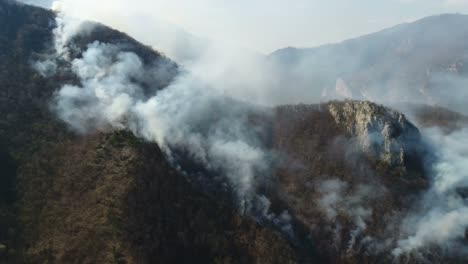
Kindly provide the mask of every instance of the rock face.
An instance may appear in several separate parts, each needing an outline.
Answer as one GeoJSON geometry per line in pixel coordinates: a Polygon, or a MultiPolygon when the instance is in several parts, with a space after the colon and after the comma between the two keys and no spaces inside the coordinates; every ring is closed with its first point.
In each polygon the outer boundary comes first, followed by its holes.
{"type": "Polygon", "coordinates": [[[328,107],[331,114],[338,125],[346,129],[347,132],[358,140],[359,145],[368,157],[375,158],[387,165],[395,167],[405,167],[405,157],[409,155],[414,155],[414,145],[421,144],[421,140],[419,130],[412,124],[408,121],[404,115],[380,105],[365,101],[347,101],[343,103],[330,103],[328,107]]]}

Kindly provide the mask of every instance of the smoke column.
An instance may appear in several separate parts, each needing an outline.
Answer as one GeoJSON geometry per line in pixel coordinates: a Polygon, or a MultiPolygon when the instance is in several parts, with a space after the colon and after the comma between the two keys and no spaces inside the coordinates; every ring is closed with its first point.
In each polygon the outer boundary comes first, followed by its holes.
{"type": "Polygon", "coordinates": [[[69,60],[71,70],[80,80],[81,85],[65,85],[56,92],[53,103],[54,109],[58,116],[77,132],[84,134],[99,130],[118,129],[130,129],[135,135],[158,144],[169,159],[176,163],[178,153],[183,153],[193,161],[204,166],[207,170],[220,175],[235,195],[240,212],[256,216],[258,220],[273,222],[288,233],[290,229],[289,224],[290,219],[286,211],[277,216],[269,211],[270,201],[264,196],[256,191],[262,183],[269,181],[269,166],[270,153],[264,147],[250,119],[253,114],[268,114],[266,110],[228,97],[221,91],[207,84],[194,75],[181,70],[169,85],[163,89],[154,89],[140,86],[150,76],[157,79],[162,68],[173,62],[163,60],[155,65],[145,65],[140,57],[132,52],[124,52],[117,45],[95,42],[88,45],[80,58],[70,58],[69,45],[76,34],[85,34],[92,30],[88,25],[84,30],[81,21],[69,17],[56,2],[57,28],[54,32],[57,57],[62,60],[69,60]]]}

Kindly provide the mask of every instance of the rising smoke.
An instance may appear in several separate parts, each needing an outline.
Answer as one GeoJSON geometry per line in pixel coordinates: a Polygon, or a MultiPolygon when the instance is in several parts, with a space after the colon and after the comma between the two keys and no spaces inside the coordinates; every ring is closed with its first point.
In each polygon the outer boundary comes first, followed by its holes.
{"type": "Polygon", "coordinates": [[[416,204],[414,209],[404,220],[402,225],[403,231],[407,236],[398,242],[398,247],[392,252],[396,255],[422,248],[426,248],[430,246],[441,246],[447,251],[465,256],[467,253],[463,246],[465,235],[465,231],[468,225],[468,208],[465,200],[468,183],[468,147],[465,143],[468,135],[468,129],[466,128],[446,134],[436,128],[425,130],[425,135],[434,144],[439,161],[432,165],[432,186],[419,203],[416,204]]]}
{"type": "MultiPolygon", "coordinates": [[[[339,180],[327,180],[319,183],[319,187],[321,195],[318,204],[324,212],[329,222],[340,224],[338,218],[339,215],[344,215],[350,218],[353,222],[354,228],[351,232],[347,247],[348,252],[352,251],[356,245],[357,239],[367,228],[367,223],[370,219],[372,215],[372,209],[366,205],[365,201],[368,199],[375,198],[376,195],[372,186],[364,184],[357,186],[356,190],[349,192],[350,187],[347,183],[339,180]]],[[[337,237],[333,239],[339,242],[342,238],[337,234],[340,232],[335,232],[337,237]]]]}
{"type": "MultiPolygon", "coordinates": [[[[57,28],[54,32],[56,55],[57,59],[69,61],[72,72],[80,79],[80,85],[65,85],[56,92],[53,105],[55,112],[78,133],[87,133],[98,130],[117,129],[129,129],[136,135],[158,144],[170,160],[177,162],[177,156],[182,153],[195,162],[204,166],[208,172],[220,174],[234,192],[240,211],[246,213],[255,215],[260,220],[273,222],[289,233],[289,217],[286,211],[278,216],[269,211],[270,203],[266,197],[256,191],[263,182],[268,182],[270,153],[264,147],[250,119],[253,114],[269,114],[264,109],[232,99],[210,85],[215,81],[207,83],[194,74],[181,71],[175,76],[160,76],[161,68],[170,67],[173,62],[163,60],[155,65],[146,65],[139,56],[132,52],[123,51],[118,45],[95,42],[88,45],[79,58],[72,58],[70,50],[71,40],[79,34],[86,34],[93,30],[89,23],[84,28],[82,23],[64,12],[59,3],[54,3],[57,14],[57,28]],[[154,89],[140,84],[153,85],[145,80],[148,76],[159,79],[172,77],[172,82],[163,89],[154,89]]],[[[37,63],[37,65],[52,63],[47,61],[37,63]]],[[[216,76],[215,67],[210,70],[216,76]]]]}

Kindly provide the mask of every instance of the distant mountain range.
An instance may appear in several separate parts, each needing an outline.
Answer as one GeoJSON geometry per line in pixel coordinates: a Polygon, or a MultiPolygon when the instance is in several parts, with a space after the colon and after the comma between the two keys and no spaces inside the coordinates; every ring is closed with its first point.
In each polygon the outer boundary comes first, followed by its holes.
{"type": "MultiPolygon", "coordinates": [[[[260,61],[259,65],[271,81],[267,85],[268,92],[262,96],[266,98],[270,94],[281,94],[280,98],[272,95],[266,102],[274,104],[297,103],[315,103],[332,99],[350,98],[359,100],[364,99],[389,104],[404,102],[416,102],[435,105],[441,105],[463,113],[468,113],[468,109],[465,105],[465,100],[468,96],[468,52],[468,15],[456,14],[442,14],[399,25],[374,33],[337,43],[310,48],[298,48],[290,47],[278,50],[265,56],[258,54],[253,55],[253,61],[260,61]]],[[[221,47],[209,39],[196,36],[173,24],[142,15],[137,19],[130,20],[130,24],[123,25],[121,30],[134,32],[132,36],[144,43],[164,52],[178,63],[186,65],[214,55],[210,51],[221,47]],[[142,20],[154,26],[146,28],[139,26],[142,20]],[[139,21],[133,25],[131,21],[139,21]]],[[[243,68],[235,63],[226,65],[231,69],[243,68]]],[[[247,53],[252,52],[239,48],[239,52],[247,53]]]]}
{"type": "Polygon", "coordinates": [[[393,102],[406,101],[443,104],[457,110],[467,112],[464,106],[468,93],[468,16],[457,14],[445,14],[425,18],[412,23],[403,24],[375,33],[333,44],[312,48],[299,49],[295,48],[285,48],[270,54],[268,59],[271,66],[279,77],[282,84],[293,83],[297,87],[292,89],[290,101],[302,101],[315,98],[344,98],[365,99],[383,102],[393,102]],[[294,92],[296,88],[311,95],[305,99],[303,92],[294,92]]]}

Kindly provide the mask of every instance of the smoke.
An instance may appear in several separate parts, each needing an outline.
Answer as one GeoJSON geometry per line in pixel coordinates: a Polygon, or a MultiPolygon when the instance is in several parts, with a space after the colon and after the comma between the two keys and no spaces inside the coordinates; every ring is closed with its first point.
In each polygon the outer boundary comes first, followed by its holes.
{"type": "Polygon", "coordinates": [[[468,108],[466,104],[466,98],[468,98],[468,76],[465,69],[464,62],[468,57],[468,55],[464,55],[457,64],[451,65],[446,72],[434,74],[431,78],[429,85],[434,87],[431,91],[431,100],[438,105],[440,105],[464,114],[468,114],[468,108]],[[444,89],[436,89],[442,87],[444,89]]]}
{"type": "Polygon", "coordinates": [[[65,12],[62,11],[62,1],[54,1],[52,5],[52,9],[56,14],[56,27],[53,32],[55,37],[54,41],[56,54],[60,57],[70,61],[70,52],[69,48],[68,43],[73,37],[79,34],[85,34],[90,32],[93,27],[91,23],[85,23],[80,19],[76,17],[71,16],[65,12]]]}
{"type": "MultiPolygon", "coordinates": [[[[291,95],[289,99],[295,102],[313,101],[322,96],[326,100],[341,98],[365,99],[402,108],[402,103],[440,105],[459,112],[468,113],[466,105],[467,91],[466,49],[460,45],[464,40],[466,16],[454,15],[446,15],[424,19],[413,24],[403,25],[371,35],[338,44],[303,50],[287,49],[274,53],[271,57],[278,76],[285,87],[294,79],[294,85],[298,92],[291,95]]],[[[428,175],[431,188],[419,196],[415,204],[404,205],[411,208],[406,216],[397,213],[389,225],[392,229],[387,232],[385,241],[373,240],[369,248],[381,252],[381,248],[392,251],[394,256],[400,257],[415,253],[430,253],[438,252],[443,255],[467,257],[466,245],[468,221],[467,214],[468,158],[467,127],[447,134],[440,130],[422,128],[424,138],[432,147],[427,151],[436,154],[436,158],[428,165],[428,175]]],[[[347,187],[341,183],[333,185],[334,189],[322,188],[329,191],[321,199],[320,204],[332,221],[339,213],[337,206],[343,199],[343,188],[347,187]]],[[[358,221],[354,221],[355,226],[359,226],[358,221]]]]}
{"type": "Polygon", "coordinates": [[[139,57],[132,53],[120,53],[116,46],[94,42],[88,46],[88,49],[84,52],[83,58],[72,60],[72,70],[81,80],[83,87],[68,85],[63,86],[56,94],[56,111],[62,119],[79,132],[84,133],[109,126],[122,129],[126,126],[124,119],[137,99],[142,98],[143,92],[141,88],[130,80],[133,78],[140,79],[144,73],[143,64],[139,57]]]}
{"type": "MultiPolygon", "coordinates": [[[[274,86],[276,91],[280,91],[277,80],[269,66],[264,55],[250,49],[238,45],[233,41],[213,41],[209,39],[191,34],[173,23],[164,10],[171,9],[173,5],[162,1],[139,1],[133,5],[126,1],[106,1],[98,2],[85,0],[81,1],[62,0],[53,2],[52,8],[57,14],[55,34],[55,47],[57,54],[64,58],[70,55],[70,49],[75,48],[66,44],[74,35],[85,35],[91,31],[93,23],[81,23],[85,21],[95,21],[130,34],[137,40],[162,52],[181,65],[207,85],[226,95],[240,100],[262,105],[271,105],[289,93],[284,90],[279,94],[270,92],[274,86]]],[[[47,69],[46,71],[40,71],[45,77],[49,74],[47,69]]],[[[43,65],[38,65],[38,70],[43,65]]]]}
{"type": "MultiPolygon", "coordinates": [[[[211,172],[221,175],[235,194],[240,210],[257,216],[281,226],[285,232],[291,233],[291,216],[286,212],[276,215],[270,211],[271,202],[258,191],[264,182],[270,181],[270,153],[263,145],[250,118],[254,114],[263,113],[263,109],[247,102],[268,105],[290,102],[316,102],[320,100],[322,92],[333,87],[350,98],[358,90],[365,99],[401,98],[401,92],[410,85],[393,77],[380,87],[386,93],[376,90],[377,84],[386,78],[385,69],[396,67],[387,64],[381,69],[363,73],[377,76],[367,90],[355,84],[361,75],[351,78],[348,74],[366,64],[360,57],[376,59],[378,51],[350,58],[349,50],[330,57],[331,50],[320,51],[318,57],[304,59],[292,67],[292,75],[282,75],[271,60],[253,52],[224,44],[215,44],[174,31],[152,34],[133,17],[124,19],[119,23],[113,14],[122,7],[110,5],[106,15],[102,13],[105,9],[97,8],[84,13],[77,1],[63,1],[54,5],[54,10],[58,12],[54,34],[56,57],[47,61],[37,62],[34,66],[43,76],[48,76],[57,70],[57,59],[70,62],[72,72],[81,80],[79,85],[64,85],[54,96],[54,107],[60,118],[80,133],[110,129],[129,129],[136,135],[158,144],[170,160],[176,163],[179,155],[185,155],[211,172]],[[82,19],[98,20],[120,28],[131,27],[137,38],[158,48],[160,44],[167,53],[177,58],[190,73],[180,72],[167,87],[148,87],[147,75],[157,79],[164,64],[146,65],[139,56],[132,52],[125,52],[117,45],[95,42],[88,45],[81,58],[72,58],[70,50],[75,48],[69,41],[78,34],[86,34],[92,30],[88,24],[82,24],[82,19]],[[336,75],[335,65],[343,67],[336,75]],[[401,90],[395,91],[390,88],[402,86],[401,90]]],[[[460,194],[458,187],[468,186],[467,166],[468,150],[466,142],[468,130],[462,130],[446,135],[436,130],[430,130],[425,135],[438,151],[438,162],[433,165],[432,187],[402,222],[400,235],[393,253],[397,256],[434,245],[448,248],[463,239],[468,221],[468,213],[465,200],[460,194]]],[[[368,227],[372,209],[366,205],[366,200],[375,198],[370,186],[362,185],[351,188],[346,182],[331,180],[320,184],[321,194],[319,205],[330,221],[337,222],[340,215],[350,218],[353,225],[347,251],[352,250],[368,227]]],[[[402,94],[411,101],[421,93],[413,91],[402,94]]],[[[460,87],[459,81],[449,78],[455,87],[460,87]]],[[[412,73],[409,68],[402,68],[397,75],[402,72],[412,73]]],[[[437,76],[433,80],[448,80],[437,76]]]]}
{"type": "Polygon", "coordinates": [[[337,226],[335,241],[338,242],[342,239],[339,234],[341,227],[347,225],[343,220],[348,221],[349,219],[352,224],[353,228],[350,232],[350,236],[347,242],[347,252],[351,252],[355,247],[357,242],[364,243],[369,241],[358,241],[365,232],[372,215],[372,208],[366,203],[370,200],[378,199],[379,194],[374,190],[379,187],[362,184],[352,187],[346,182],[339,180],[331,179],[319,183],[318,188],[321,196],[318,201],[319,208],[325,213],[325,215],[329,222],[337,226]]]}
{"type": "MultiPolygon", "coordinates": [[[[60,8],[69,18],[73,17],[85,20],[96,21],[128,33],[141,42],[165,53],[215,89],[220,89],[227,94],[254,103],[268,105],[299,103],[314,103],[324,100],[349,98],[369,100],[387,104],[403,101],[407,102],[436,103],[467,113],[462,101],[458,99],[455,106],[452,102],[454,98],[464,98],[466,94],[465,89],[452,89],[456,84],[450,86],[450,96],[441,92],[448,88],[441,80],[441,75],[453,70],[465,71],[466,53],[464,49],[466,26],[466,20],[463,16],[449,15],[428,18],[409,24],[405,24],[370,35],[333,45],[327,45],[313,49],[285,49],[266,56],[241,47],[235,39],[224,36],[221,40],[212,41],[206,38],[194,35],[177,26],[177,24],[190,25],[184,18],[192,19],[195,12],[201,24],[206,24],[208,18],[220,16],[224,10],[208,1],[201,3],[139,0],[135,2],[120,0],[108,1],[74,0],[63,0],[54,2],[54,9],[60,8]]],[[[215,20],[209,23],[211,33],[224,32],[215,20]]],[[[72,28],[77,26],[69,21],[65,24],[72,28]]],[[[228,19],[219,21],[224,26],[228,19]]],[[[73,34],[73,29],[63,31],[73,34]]]]}
{"type": "Polygon", "coordinates": [[[390,212],[390,216],[382,220],[387,224],[384,234],[375,237],[369,236],[368,227],[375,218],[372,217],[373,209],[369,202],[373,203],[381,198],[384,204],[386,198],[378,195],[386,191],[377,185],[359,184],[353,188],[350,183],[340,180],[326,180],[319,183],[317,188],[320,194],[318,205],[329,222],[336,227],[335,241],[341,241],[342,228],[346,225],[346,220],[351,221],[352,225],[346,251],[349,252],[357,246],[363,247],[371,254],[380,254],[384,252],[392,252],[393,257],[402,258],[411,255],[420,260],[426,259],[426,255],[439,254],[442,258],[454,256],[458,256],[464,259],[468,256],[466,249],[466,240],[468,224],[468,145],[466,141],[468,134],[468,128],[463,128],[448,133],[440,128],[422,128],[423,139],[430,144],[431,151],[436,157],[429,165],[430,188],[417,196],[414,204],[406,204],[410,210],[390,212]]]}
{"type": "Polygon", "coordinates": [[[151,69],[146,69],[142,61],[136,54],[129,52],[121,52],[116,45],[94,42],[88,46],[82,57],[71,61],[72,70],[81,81],[81,86],[65,85],[55,95],[55,109],[61,118],[77,131],[83,133],[110,128],[117,129],[129,128],[137,135],[151,141],[157,142],[170,157],[173,150],[186,152],[193,159],[212,170],[221,172],[228,179],[231,186],[236,192],[242,207],[248,207],[254,196],[258,175],[266,174],[267,162],[267,155],[253,133],[249,131],[248,117],[249,111],[255,111],[246,105],[227,98],[215,90],[205,86],[188,74],[181,74],[167,87],[148,96],[139,84],[147,74],[154,74],[151,69]]]}
{"type": "Polygon", "coordinates": [[[396,255],[421,249],[426,249],[431,246],[438,246],[451,253],[464,254],[468,253],[461,250],[466,234],[466,229],[468,226],[468,209],[466,201],[467,196],[466,192],[468,185],[468,146],[466,143],[468,132],[467,128],[455,131],[449,134],[445,134],[437,128],[433,128],[425,131],[425,136],[433,143],[438,155],[437,161],[433,166],[432,188],[425,193],[423,198],[403,221],[402,225],[405,238],[398,241],[398,247],[392,252],[396,255]]]}
{"type": "Polygon", "coordinates": [[[285,211],[277,215],[270,211],[271,202],[258,191],[266,182],[270,182],[269,162],[271,154],[264,147],[255,124],[251,119],[255,115],[268,115],[267,110],[229,97],[222,89],[216,89],[212,85],[222,81],[227,74],[221,64],[221,73],[217,73],[220,69],[216,65],[204,60],[199,61],[190,73],[182,70],[177,73],[164,68],[172,68],[174,63],[161,57],[160,61],[147,65],[135,52],[123,51],[118,44],[108,44],[95,41],[86,47],[78,58],[72,58],[72,49],[77,49],[72,41],[77,35],[91,33],[91,27],[68,15],[57,3],[57,27],[54,31],[56,59],[37,63],[39,72],[45,72],[47,65],[55,64],[61,60],[67,61],[73,74],[79,79],[79,84],[66,84],[56,92],[53,101],[54,112],[74,130],[84,134],[99,130],[128,129],[138,136],[158,144],[170,161],[190,176],[190,169],[178,164],[183,158],[204,167],[205,179],[196,179],[211,185],[215,182],[233,192],[240,212],[254,215],[260,221],[266,221],[279,227],[287,234],[292,235],[291,216],[285,211]],[[210,71],[215,78],[206,83],[207,78],[201,78],[196,72],[210,71]],[[166,87],[159,86],[160,83],[169,83],[166,87]]]}
{"type": "Polygon", "coordinates": [[[242,210],[248,210],[250,200],[255,193],[256,185],[260,181],[255,177],[265,177],[267,170],[267,154],[252,132],[248,130],[248,106],[237,103],[208,88],[198,85],[190,76],[184,76],[145,102],[139,101],[132,112],[136,115],[136,121],[131,126],[132,130],[137,134],[156,142],[170,154],[171,149],[184,150],[194,159],[205,165],[210,170],[219,171],[229,179],[231,185],[236,191],[241,203],[242,210]]]}
{"type": "Polygon", "coordinates": [[[44,77],[49,77],[57,73],[58,68],[58,63],[61,61],[71,61],[71,49],[76,48],[69,42],[76,36],[89,34],[95,26],[95,24],[84,21],[76,17],[70,15],[62,11],[62,1],[53,1],[50,8],[55,12],[56,16],[55,21],[55,27],[53,30],[53,43],[54,53],[45,55],[45,58],[32,63],[32,67],[40,74],[44,77]]]}
{"type": "Polygon", "coordinates": [[[48,59],[46,60],[41,60],[33,62],[32,65],[33,69],[35,70],[44,77],[48,77],[53,75],[56,73],[57,69],[57,65],[55,61],[53,60],[48,59]]]}

